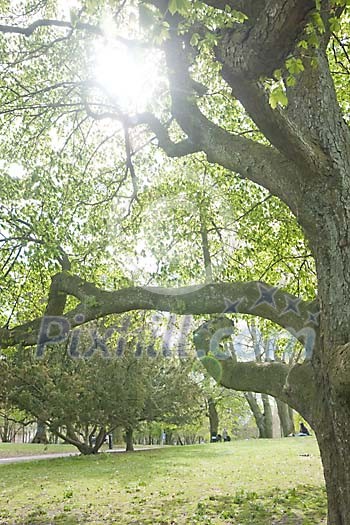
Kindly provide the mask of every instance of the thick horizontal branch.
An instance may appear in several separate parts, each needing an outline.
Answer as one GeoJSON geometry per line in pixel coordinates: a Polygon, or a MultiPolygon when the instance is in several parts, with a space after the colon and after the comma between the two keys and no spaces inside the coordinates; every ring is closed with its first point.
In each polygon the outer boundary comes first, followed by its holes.
{"type": "Polygon", "coordinates": [[[311,423],[312,418],[312,408],[317,399],[316,390],[314,384],[312,368],[309,362],[296,365],[292,367],[280,362],[266,362],[262,363],[250,362],[236,362],[231,359],[217,362],[215,367],[212,359],[209,358],[201,360],[211,376],[214,369],[217,375],[218,363],[220,367],[220,376],[219,384],[227,388],[242,391],[248,391],[270,395],[286,403],[300,413],[311,423]]]}
{"type": "MultiPolygon", "coordinates": [[[[154,310],[193,315],[227,313],[241,313],[255,315],[272,321],[287,330],[307,347],[311,347],[317,335],[317,307],[315,303],[308,303],[288,293],[261,282],[216,283],[174,288],[148,287],[134,287],[113,291],[106,291],[68,272],[63,272],[54,276],[51,288],[49,308],[51,313],[59,312],[66,294],[78,299],[80,304],[72,310],[62,315],[71,328],[102,317],[134,310],[154,310]]],[[[25,324],[9,329],[0,329],[0,347],[4,348],[18,344],[31,345],[37,344],[42,317],[25,324]]]]}
{"type": "Polygon", "coordinates": [[[265,362],[261,363],[251,362],[236,362],[228,360],[220,362],[222,369],[222,375],[220,380],[220,384],[226,387],[240,391],[249,391],[259,393],[264,393],[278,398],[287,402],[286,396],[283,390],[285,384],[290,370],[289,366],[283,363],[277,362],[265,362]]]}
{"type": "Polygon", "coordinates": [[[304,363],[291,366],[285,363],[273,361],[265,362],[238,362],[235,355],[224,353],[222,341],[231,337],[235,330],[231,320],[226,316],[220,316],[204,323],[194,332],[193,339],[197,352],[209,374],[222,386],[235,390],[246,392],[253,392],[270,395],[286,403],[294,408],[310,421],[312,417],[312,407],[317,399],[311,363],[307,359],[304,363]]]}

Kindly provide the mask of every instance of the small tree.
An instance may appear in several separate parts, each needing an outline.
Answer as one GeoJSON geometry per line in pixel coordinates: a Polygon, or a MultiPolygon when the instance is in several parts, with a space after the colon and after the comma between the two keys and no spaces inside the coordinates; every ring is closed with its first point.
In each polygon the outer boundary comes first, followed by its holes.
{"type": "Polygon", "coordinates": [[[21,349],[1,361],[0,370],[2,381],[1,395],[7,395],[10,402],[15,406],[30,413],[43,424],[47,426],[48,430],[66,442],[76,446],[82,454],[93,454],[98,452],[108,433],[118,426],[126,426],[135,423],[143,406],[146,386],[142,381],[143,359],[136,359],[128,351],[121,358],[109,360],[96,353],[89,359],[72,359],[64,348],[58,346],[49,349],[41,360],[36,359],[33,352],[21,349]]]}

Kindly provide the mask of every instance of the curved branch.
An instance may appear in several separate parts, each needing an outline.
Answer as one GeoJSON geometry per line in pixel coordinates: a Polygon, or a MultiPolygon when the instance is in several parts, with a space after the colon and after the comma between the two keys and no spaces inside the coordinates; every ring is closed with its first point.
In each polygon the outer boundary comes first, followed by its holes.
{"type": "Polygon", "coordinates": [[[194,98],[192,82],[188,72],[188,68],[180,40],[174,37],[165,44],[172,98],[172,112],[178,123],[192,142],[199,149],[205,152],[209,161],[220,165],[264,187],[284,201],[296,215],[299,209],[301,178],[297,164],[289,161],[274,148],[259,143],[241,135],[232,134],[210,121],[199,109],[194,98]]]}
{"type": "MultiPolygon", "coordinates": [[[[313,176],[315,178],[321,175],[330,176],[330,165],[326,155],[319,145],[312,141],[309,133],[297,126],[296,121],[288,117],[288,112],[279,108],[273,109],[269,102],[268,96],[261,84],[254,80],[249,80],[244,73],[235,73],[228,64],[224,64],[222,69],[223,77],[228,83],[232,89],[233,95],[241,102],[245,109],[259,129],[270,142],[286,159],[298,166],[302,170],[307,172],[307,181],[313,176]]],[[[223,61],[218,50],[218,60],[223,61]]],[[[302,185],[299,181],[299,186],[301,189],[302,185]]]]}
{"type": "Polygon", "coordinates": [[[96,113],[85,102],[85,108],[87,115],[95,120],[101,120],[108,119],[121,121],[126,127],[134,127],[140,125],[145,125],[155,134],[155,138],[158,140],[158,144],[169,157],[182,157],[200,151],[200,147],[192,142],[189,138],[183,140],[176,143],[170,139],[169,133],[166,125],[164,124],[152,114],[148,112],[141,113],[131,116],[126,115],[117,107],[115,113],[111,111],[96,113]]]}
{"type": "MultiPolygon", "coordinates": [[[[134,287],[113,291],[106,291],[68,272],[62,272],[53,277],[50,295],[50,312],[60,311],[62,298],[67,294],[75,297],[81,302],[78,306],[62,316],[71,328],[105,316],[135,310],[154,310],[193,315],[223,313],[243,313],[258,316],[272,321],[287,330],[300,341],[311,351],[317,336],[317,304],[305,302],[286,292],[261,282],[213,283],[176,288],[146,287],[134,287]]],[[[24,324],[10,329],[0,329],[0,347],[4,348],[20,343],[27,346],[37,344],[42,318],[24,324]]]]}
{"type": "Polygon", "coordinates": [[[328,156],[333,176],[341,174],[341,168],[347,161],[348,165],[345,177],[349,175],[349,161],[343,151],[350,152],[350,130],[348,124],[344,121],[329,66],[325,50],[321,47],[313,51],[313,60],[317,63],[314,66],[310,65],[310,59],[304,61],[306,68],[299,76],[295,86],[287,88],[288,104],[285,112],[289,119],[295,123],[305,136],[309,136],[309,141],[319,145],[324,153],[328,156]]]}
{"type": "MultiPolygon", "coordinates": [[[[327,33],[321,38],[322,44],[318,50],[310,48],[306,57],[297,46],[299,37],[308,19],[308,14],[315,6],[313,1],[293,0],[289,2],[271,0],[261,12],[261,16],[252,24],[248,21],[233,31],[225,30],[223,36],[216,49],[216,57],[223,64],[222,75],[232,89],[233,95],[239,100],[265,137],[287,158],[308,171],[308,178],[313,175],[315,181],[322,175],[329,177],[341,163],[339,159],[342,148],[338,145],[343,143],[345,148],[349,148],[350,141],[349,132],[343,120],[327,62],[325,50],[328,38],[327,33]],[[302,59],[304,71],[297,77],[295,87],[287,87],[288,103],[287,109],[271,108],[264,88],[259,81],[260,76],[272,77],[274,69],[283,68],[288,54],[302,59]]],[[[334,14],[329,6],[323,6],[322,14],[326,27],[328,24],[328,18],[334,14]]]]}
{"type": "MultiPolygon", "coordinates": [[[[78,30],[87,32],[94,35],[103,36],[105,31],[99,26],[77,20],[73,22],[69,21],[54,19],[38,19],[26,27],[20,26],[4,25],[0,25],[0,33],[9,34],[19,34],[29,38],[36,30],[45,27],[54,27],[72,30],[78,30]]],[[[113,37],[122,44],[134,47],[150,47],[147,43],[143,43],[118,36],[113,37]]]]}
{"type": "Polygon", "coordinates": [[[277,362],[260,363],[252,362],[236,362],[233,360],[214,360],[209,357],[206,357],[201,360],[210,375],[217,380],[219,384],[227,388],[242,391],[247,391],[271,395],[287,404],[299,412],[310,422],[312,422],[312,406],[316,403],[317,397],[312,368],[309,362],[302,364],[296,365],[292,368],[283,363],[277,362]]]}
{"type": "Polygon", "coordinates": [[[263,75],[272,76],[274,70],[281,66],[289,53],[294,49],[295,43],[307,22],[307,16],[315,7],[315,0],[272,0],[267,0],[266,5],[261,8],[258,18],[251,27],[248,20],[247,29],[243,27],[241,31],[226,32],[227,39],[225,37],[226,48],[225,53],[226,61],[231,65],[232,69],[244,74],[255,80],[263,75]]]}
{"type": "Polygon", "coordinates": [[[125,122],[130,126],[135,126],[145,124],[155,135],[158,141],[158,144],[169,157],[182,157],[200,151],[200,147],[194,143],[188,138],[176,143],[171,140],[169,134],[167,127],[151,113],[146,112],[130,117],[124,116],[125,122]]]}
{"type": "Polygon", "coordinates": [[[234,333],[232,321],[226,317],[222,316],[203,323],[194,333],[193,339],[198,354],[201,358],[202,363],[210,375],[221,385],[227,388],[247,392],[253,392],[270,395],[286,403],[297,410],[311,423],[312,417],[312,406],[317,402],[317,395],[312,367],[310,361],[291,366],[281,362],[237,362],[236,357],[221,353],[222,341],[234,333]]]}

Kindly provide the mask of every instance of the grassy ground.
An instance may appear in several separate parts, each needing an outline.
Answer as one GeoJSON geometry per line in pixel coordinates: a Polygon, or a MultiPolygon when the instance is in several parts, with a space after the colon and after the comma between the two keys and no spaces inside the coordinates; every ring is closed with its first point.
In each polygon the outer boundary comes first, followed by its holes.
{"type": "MultiPolygon", "coordinates": [[[[68,444],[51,444],[47,445],[41,444],[33,444],[29,443],[25,444],[11,443],[0,443],[0,459],[5,458],[40,455],[60,453],[75,453],[80,454],[77,448],[68,444]]],[[[107,442],[101,446],[101,451],[106,451],[108,448],[107,442]]],[[[113,448],[123,449],[125,448],[125,444],[118,444],[113,448]]],[[[136,448],[151,448],[148,446],[136,445],[136,448]]]]}
{"type": "Polygon", "coordinates": [[[325,496],[317,444],[313,438],[290,438],[282,440],[260,440],[180,447],[170,447],[131,454],[102,455],[94,457],[75,457],[0,466],[0,525],[94,524],[147,525],[195,524],[210,525],[320,525],[325,517],[325,496]]]}
{"type": "Polygon", "coordinates": [[[32,444],[28,444],[0,443],[0,459],[3,458],[25,456],[37,455],[44,454],[63,453],[70,452],[77,452],[76,447],[69,445],[62,444],[54,445],[32,444]]]}

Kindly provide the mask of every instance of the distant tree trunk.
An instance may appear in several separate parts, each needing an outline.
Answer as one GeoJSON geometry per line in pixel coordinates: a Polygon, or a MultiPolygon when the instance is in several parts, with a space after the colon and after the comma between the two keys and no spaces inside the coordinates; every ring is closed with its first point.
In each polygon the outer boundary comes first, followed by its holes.
{"type": "Polygon", "coordinates": [[[270,399],[268,395],[266,394],[262,394],[261,396],[263,403],[264,410],[263,417],[265,432],[264,438],[272,438],[273,436],[273,421],[271,405],[270,399]]]}
{"type": "Polygon", "coordinates": [[[210,431],[210,438],[212,441],[212,438],[217,436],[218,432],[219,422],[219,418],[216,406],[215,400],[211,397],[210,396],[207,400],[208,412],[207,414],[209,419],[210,431]]]}
{"type": "Polygon", "coordinates": [[[48,444],[48,439],[47,435],[46,426],[42,421],[38,420],[37,421],[37,426],[35,435],[33,439],[32,438],[32,443],[43,444],[48,444]]]}
{"type": "Polygon", "coordinates": [[[293,416],[293,409],[283,402],[277,399],[276,401],[280,423],[281,431],[283,437],[286,437],[296,432],[295,431],[293,416]]]}
{"type": "Polygon", "coordinates": [[[66,429],[66,433],[64,433],[64,430],[60,430],[56,428],[51,430],[53,433],[65,442],[74,445],[79,451],[83,455],[88,455],[97,454],[99,450],[104,442],[106,437],[106,433],[105,428],[101,427],[95,439],[87,439],[81,440],[81,436],[77,434],[72,426],[67,425],[66,429]]]}
{"type": "Polygon", "coordinates": [[[134,451],[133,440],[133,430],[131,427],[127,427],[126,430],[125,434],[126,450],[127,452],[131,452],[134,451]]]}
{"type": "Polygon", "coordinates": [[[244,395],[249,405],[254,417],[259,433],[259,438],[273,438],[272,427],[272,412],[269,398],[266,394],[262,394],[262,398],[264,410],[264,413],[261,409],[256,399],[255,395],[251,392],[245,392],[244,395]]]}
{"type": "Polygon", "coordinates": [[[173,437],[173,432],[172,432],[168,430],[165,434],[165,444],[168,445],[172,445],[174,436],[173,437]]]}
{"type": "Polygon", "coordinates": [[[183,446],[184,444],[180,435],[178,435],[177,438],[177,445],[179,445],[183,446]]]}
{"type": "Polygon", "coordinates": [[[11,428],[10,423],[8,419],[5,414],[4,418],[4,422],[0,430],[0,433],[1,441],[5,443],[11,442],[11,428]]]}

